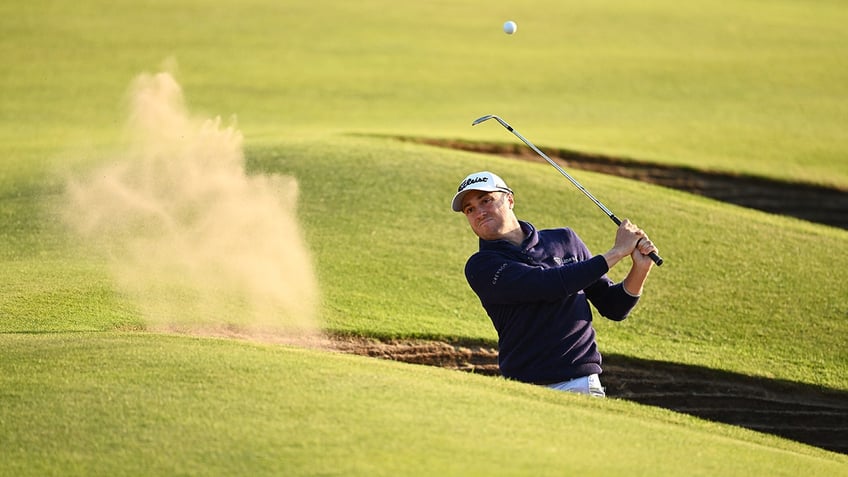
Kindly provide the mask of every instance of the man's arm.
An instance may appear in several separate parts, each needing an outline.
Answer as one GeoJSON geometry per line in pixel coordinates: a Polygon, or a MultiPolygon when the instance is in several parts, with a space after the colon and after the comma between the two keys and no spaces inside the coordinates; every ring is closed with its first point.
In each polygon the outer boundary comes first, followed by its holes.
{"type": "Polygon", "coordinates": [[[640,296],[643,291],[644,284],[653,265],[653,261],[648,256],[649,253],[658,251],[651,241],[645,236],[638,240],[637,245],[631,254],[632,264],[630,271],[623,281],[624,288],[627,293],[633,296],[640,296]]]}
{"type": "Polygon", "coordinates": [[[606,262],[599,257],[555,268],[544,268],[528,265],[522,262],[508,258],[496,253],[480,252],[471,257],[466,265],[465,274],[470,286],[484,303],[515,304],[554,300],[577,293],[592,284],[607,272],[606,262]]]}

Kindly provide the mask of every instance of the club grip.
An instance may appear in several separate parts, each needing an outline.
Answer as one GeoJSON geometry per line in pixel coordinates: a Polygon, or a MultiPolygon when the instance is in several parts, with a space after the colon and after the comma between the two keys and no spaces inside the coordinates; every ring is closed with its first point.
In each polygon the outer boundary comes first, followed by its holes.
{"type": "Polygon", "coordinates": [[[661,266],[664,261],[656,252],[652,252],[647,255],[654,261],[654,262],[657,266],[661,266]]]}
{"type": "MultiPolygon", "coordinates": [[[[648,254],[648,255],[657,266],[661,266],[664,262],[664,261],[656,252],[652,252],[648,254]]],[[[617,225],[621,225],[621,221],[618,217],[613,214],[609,214],[609,218],[617,225]]]]}

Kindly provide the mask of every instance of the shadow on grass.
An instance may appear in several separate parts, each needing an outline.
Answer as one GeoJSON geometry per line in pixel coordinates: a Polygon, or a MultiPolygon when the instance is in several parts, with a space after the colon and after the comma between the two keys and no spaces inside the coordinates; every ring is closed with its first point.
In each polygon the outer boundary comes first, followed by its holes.
{"type": "Polygon", "coordinates": [[[788,381],[755,377],[707,368],[607,354],[604,358],[603,382],[610,396],[669,409],[707,419],[772,434],[836,452],[848,453],[848,392],[788,381]]]}
{"type": "MultiPolygon", "coordinates": [[[[738,426],[775,435],[836,452],[848,454],[848,392],[788,381],[755,377],[696,366],[640,359],[622,355],[605,354],[602,379],[609,397],[634,401],[642,404],[656,406],[714,421],[738,426]]],[[[491,343],[463,341],[401,340],[381,340],[353,337],[335,337],[335,348],[350,353],[417,364],[436,366],[487,375],[499,375],[497,364],[497,347],[491,343]]]]}
{"type": "MultiPolygon", "coordinates": [[[[699,195],[745,207],[781,215],[789,216],[848,230],[848,191],[836,188],[803,183],[796,183],[753,176],[701,170],[640,161],[632,159],[585,153],[565,149],[539,148],[564,168],[588,170],[637,180],[699,195]]],[[[395,137],[395,139],[447,148],[542,162],[542,158],[523,144],[513,143],[487,143],[458,140],[395,137]]]]}

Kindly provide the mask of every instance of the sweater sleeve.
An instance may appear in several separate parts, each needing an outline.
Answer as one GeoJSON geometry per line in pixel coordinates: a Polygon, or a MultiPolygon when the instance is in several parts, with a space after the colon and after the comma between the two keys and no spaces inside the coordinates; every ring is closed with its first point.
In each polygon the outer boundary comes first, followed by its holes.
{"type": "MultiPolygon", "coordinates": [[[[606,276],[607,269],[598,280],[594,282],[585,289],[586,296],[602,316],[615,321],[620,321],[625,319],[638,302],[639,298],[631,295],[626,292],[622,283],[615,284],[606,276]]],[[[588,257],[591,253],[583,242],[578,237],[576,246],[588,257]]]]}
{"type": "Polygon", "coordinates": [[[633,296],[626,292],[622,283],[613,284],[605,275],[603,278],[585,290],[587,297],[602,316],[615,321],[620,321],[626,318],[639,301],[639,297],[633,296]]]}
{"type": "Polygon", "coordinates": [[[577,293],[595,282],[608,271],[607,263],[603,257],[599,255],[587,260],[552,268],[545,268],[529,265],[496,252],[478,252],[469,259],[466,265],[465,272],[468,283],[484,304],[514,304],[544,301],[553,301],[577,293]]]}

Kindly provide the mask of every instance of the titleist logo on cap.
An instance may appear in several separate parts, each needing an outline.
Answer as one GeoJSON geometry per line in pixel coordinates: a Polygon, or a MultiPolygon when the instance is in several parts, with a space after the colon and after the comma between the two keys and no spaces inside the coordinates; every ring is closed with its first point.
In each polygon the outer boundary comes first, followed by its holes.
{"type": "Polygon", "coordinates": [[[473,178],[469,178],[462,182],[458,188],[458,192],[462,191],[464,189],[470,185],[477,183],[483,182],[487,182],[488,181],[488,177],[475,177],[473,178]]]}

